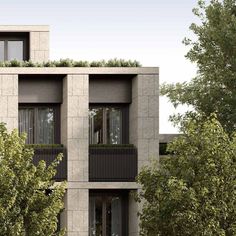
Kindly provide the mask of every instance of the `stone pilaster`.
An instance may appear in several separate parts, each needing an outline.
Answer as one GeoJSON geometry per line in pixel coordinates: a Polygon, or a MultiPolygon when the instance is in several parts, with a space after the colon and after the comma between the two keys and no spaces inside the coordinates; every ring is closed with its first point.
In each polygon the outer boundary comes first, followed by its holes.
{"type": "Polygon", "coordinates": [[[38,63],[44,62],[49,60],[49,31],[34,31],[30,32],[30,60],[32,60],[34,62],[40,62],[38,63]]]}
{"type": "MultiPolygon", "coordinates": [[[[89,103],[88,98],[88,75],[68,75],[64,78],[63,85],[63,102],[61,112],[61,133],[62,143],[67,147],[68,169],[68,187],[70,182],[88,182],[88,107],[89,103]]],[[[89,193],[88,189],[72,189],[68,188],[65,200],[65,210],[61,217],[62,219],[63,225],[67,230],[67,236],[73,236],[77,235],[88,236],[88,215],[89,193]]]]}
{"type": "MultiPolygon", "coordinates": [[[[138,75],[133,79],[132,84],[132,103],[130,106],[130,142],[136,146],[138,150],[138,167],[139,171],[144,165],[148,165],[150,159],[159,159],[159,81],[158,74],[153,75],[151,74],[143,75],[138,75]]],[[[129,206],[129,211],[131,215],[129,218],[129,235],[135,236],[139,236],[139,229],[138,225],[139,223],[137,215],[138,209],[142,206],[140,206],[130,197],[129,206]]]]}
{"type": "Polygon", "coordinates": [[[10,131],[16,128],[18,128],[18,76],[16,75],[10,75],[4,74],[6,75],[0,75],[0,122],[2,122],[6,123],[8,130],[10,131]]]}
{"type": "Polygon", "coordinates": [[[148,164],[148,161],[152,158],[158,159],[159,153],[159,88],[158,75],[139,75],[133,79],[132,84],[132,103],[130,107],[130,143],[133,143],[138,149],[138,164],[139,170],[143,165],[148,164]]]}

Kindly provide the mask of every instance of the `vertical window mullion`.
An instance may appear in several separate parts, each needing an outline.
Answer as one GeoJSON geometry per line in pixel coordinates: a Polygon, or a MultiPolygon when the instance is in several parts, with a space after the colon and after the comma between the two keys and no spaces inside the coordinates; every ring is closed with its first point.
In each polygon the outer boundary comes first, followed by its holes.
{"type": "Polygon", "coordinates": [[[106,144],[107,144],[107,110],[105,106],[103,109],[103,143],[106,144]]]}
{"type": "Polygon", "coordinates": [[[34,108],[34,143],[37,144],[39,140],[38,139],[38,128],[37,130],[38,124],[38,120],[37,122],[38,118],[38,108],[34,108]]]}

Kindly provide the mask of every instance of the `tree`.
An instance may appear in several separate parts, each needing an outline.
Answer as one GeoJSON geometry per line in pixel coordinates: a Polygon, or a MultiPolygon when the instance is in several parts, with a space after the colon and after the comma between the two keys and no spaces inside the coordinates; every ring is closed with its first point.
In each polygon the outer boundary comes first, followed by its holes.
{"type": "Polygon", "coordinates": [[[168,145],[168,151],[172,154],[162,160],[159,168],[156,163],[150,167],[145,167],[140,173],[138,177],[138,181],[142,186],[142,190],[138,196],[138,200],[143,202],[143,207],[140,216],[141,235],[156,236],[169,236],[200,235],[213,236],[224,235],[229,236],[236,235],[236,133],[230,138],[216,118],[212,116],[204,121],[204,117],[200,115],[196,118],[182,121],[181,130],[184,133],[168,145]]]}
{"type": "Polygon", "coordinates": [[[236,130],[236,0],[211,0],[208,6],[204,1],[200,0],[197,8],[192,11],[202,22],[198,25],[194,23],[190,26],[190,30],[195,34],[197,40],[185,39],[184,42],[190,49],[186,56],[192,62],[197,64],[198,70],[197,76],[189,83],[163,84],[161,88],[161,94],[166,95],[174,105],[185,104],[193,106],[195,111],[203,113],[207,116],[214,112],[217,116],[220,122],[227,132],[231,133],[236,130]]]}
{"type": "Polygon", "coordinates": [[[40,161],[36,167],[32,162],[33,154],[33,149],[30,149],[25,146],[25,135],[19,136],[17,129],[8,134],[5,125],[1,123],[0,126],[0,235],[3,236],[41,236],[64,235],[63,231],[56,233],[57,225],[57,216],[63,207],[63,203],[62,199],[65,191],[65,183],[55,185],[51,178],[56,174],[55,168],[62,156],[60,156],[50,165],[47,168],[44,161],[40,161]]]}

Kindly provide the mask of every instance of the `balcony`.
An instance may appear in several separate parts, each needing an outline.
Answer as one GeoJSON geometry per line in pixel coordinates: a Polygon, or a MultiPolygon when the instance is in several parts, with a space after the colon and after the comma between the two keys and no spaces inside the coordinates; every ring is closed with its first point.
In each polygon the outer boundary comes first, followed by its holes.
{"type": "Polygon", "coordinates": [[[53,162],[59,153],[63,153],[63,158],[62,160],[56,168],[57,172],[54,178],[55,181],[62,181],[67,179],[67,156],[66,149],[63,147],[36,147],[38,146],[34,147],[34,153],[33,162],[36,166],[40,160],[44,160],[46,163],[48,165],[53,162]]]}
{"type": "Polygon", "coordinates": [[[119,146],[111,145],[113,146],[94,145],[96,146],[90,146],[89,151],[89,181],[94,182],[134,182],[137,175],[137,149],[133,146],[129,145],[119,146]]]}

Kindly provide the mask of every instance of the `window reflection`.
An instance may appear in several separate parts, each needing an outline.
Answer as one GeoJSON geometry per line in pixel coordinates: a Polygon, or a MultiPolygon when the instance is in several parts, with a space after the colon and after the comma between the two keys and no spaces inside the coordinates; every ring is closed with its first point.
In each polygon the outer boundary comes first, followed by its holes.
{"type": "Polygon", "coordinates": [[[105,107],[101,108],[90,108],[89,113],[89,134],[90,144],[121,144],[122,142],[121,138],[122,136],[122,112],[120,108],[109,107],[105,107]]]}
{"type": "Polygon", "coordinates": [[[89,119],[90,137],[90,144],[98,144],[103,143],[103,110],[104,109],[100,108],[89,109],[89,119]]]}
{"type": "Polygon", "coordinates": [[[94,197],[90,197],[89,216],[89,225],[90,223],[89,231],[89,235],[92,236],[121,236],[122,230],[122,219],[121,214],[122,216],[122,210],[121,197],[117,196],[92,196],[94,197]]]}
{"type": "Polygon", "coordinates": [[[4,49],[4,41],[0,41],[0,61],[4,61],[4,52],[5,54],[4,49]]]}
{"type": "Polygon", "coordinates": [[[23,41],[8,41],[7,47],[8,49],[8,60],[23,60],[23,41]]]}
{"type": "Polygon", "coordinates": [[[27,133],[27,138],[26,143],[29,144],[51,144],[55,143],[54,137],[55,131],[54,127],[55,125],[55,110],[54,108],[42,107],[35,108],[31,107],[27,108],[20,108],[19,111],[19,132],[22,133],[24,132],[27,133]]]}
{"type": "Polygon", "coordinates": [[[120,144],[121,142],[121,110],[116,108],[106,108],[107,129],[107,143],[110,144],[120,144]]]}
{"type": "Polygon", "coordinates": [[[38,111],[38,123],[37,130],[39,143],[48,144],[53,144],[54,142],[54,109],[50,108],[39,108],[38,111]]]}

